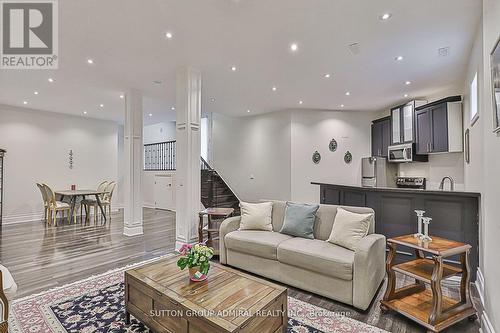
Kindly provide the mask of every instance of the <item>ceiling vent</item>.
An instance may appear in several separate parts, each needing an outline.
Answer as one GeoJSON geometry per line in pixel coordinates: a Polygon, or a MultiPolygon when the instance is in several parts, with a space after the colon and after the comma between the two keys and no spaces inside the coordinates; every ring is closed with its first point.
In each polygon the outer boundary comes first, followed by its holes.
{"type": "Polygon", "coordinates": [[[449,55],[450,51],[450,47],[449,46],[447,47],[443,47],[438,49],[438,55],[441,57],[447,57],[449,55]]]}
{"type": "Polygon", "coordinates": [[[353,43],[349,45],[348,44],[349,51],[350,51],[352,55],[358,55],[360,52],[360,47],[359,43],[353,43]]]}

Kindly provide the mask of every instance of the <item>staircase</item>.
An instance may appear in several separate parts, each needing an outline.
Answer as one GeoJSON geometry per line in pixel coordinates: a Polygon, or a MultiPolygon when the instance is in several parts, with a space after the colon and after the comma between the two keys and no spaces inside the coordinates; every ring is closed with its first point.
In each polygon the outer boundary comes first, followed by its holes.
{"type": "Polygon", "coordinates": [[[214,169],[201,157],[201,201],[204,207],[218,208],[216,207],[232,208],[236,209],[234,215],[240,215],[239,200],[232,190],[214,169]]]}

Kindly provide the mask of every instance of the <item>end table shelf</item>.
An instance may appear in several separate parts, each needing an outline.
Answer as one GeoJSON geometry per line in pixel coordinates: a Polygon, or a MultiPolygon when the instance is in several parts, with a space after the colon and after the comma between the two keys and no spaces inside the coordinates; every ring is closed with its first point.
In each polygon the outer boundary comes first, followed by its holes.
{"type": "Polygon", "coordinates": [[[387,288],[380,306],[383,311],[393,310],[415,321],[428,329],[428,332],[438,332],[466,318],[476,319],[476,312],[470,299],[469,278],[469,267],[468,258],[471,246],[466,244],[437,237],[433,237],[433,241],[423,241],[410,235],[393,238],[388,239],[389,253],[387,258],[386,267],[388,278],[387,288]],[[460,299],[455,299],[444,296],[441,289],[441,281],[454,275],[461,275],[460,288],[460,299]],[[417,259],[398,264],[394,263],[397,245],[407,246],[414,249],[417,259]],[[396,289],[396,272],[400,273],[415,279],[415,283],[396,289]],[[443,263],[443,259],[453,255],[459,255],[461,267],[443,263]],[[432,253],[432,259],[425,258],[424,253],[432,253]],[[430,285],[430,289],[426,288],[426,284],[430,285]]]}

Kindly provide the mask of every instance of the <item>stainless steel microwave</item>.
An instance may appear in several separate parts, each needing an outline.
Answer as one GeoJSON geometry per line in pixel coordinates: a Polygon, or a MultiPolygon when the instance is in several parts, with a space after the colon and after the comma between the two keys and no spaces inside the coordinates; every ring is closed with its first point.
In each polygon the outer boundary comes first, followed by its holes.
{"type": "Polygon", "coordinates": [[[424,162],[428,162],[428,155],[416,155],[416,148],[414,143],[408,143],[404,144],[389,146],[388,151],[388,161],[394,163],[400,163],[417,161],[424,162]]]}

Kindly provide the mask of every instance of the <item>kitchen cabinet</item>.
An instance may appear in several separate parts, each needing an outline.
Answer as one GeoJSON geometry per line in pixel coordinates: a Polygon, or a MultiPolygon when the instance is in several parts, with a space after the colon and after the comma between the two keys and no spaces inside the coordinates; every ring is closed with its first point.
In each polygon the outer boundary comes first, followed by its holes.
{"type": "Polygon", "coordinates": [[[425,105],[417,108],[415,112],[416,144],[416,154],[444,153],[449,152],[463,152],[462,136],[463,128],[462,121],[461,96],[454,96],[425,105]]]}
{"type": "Polygon", "coordinates": [[[388,152],[388,148],[390,144],[391,136],[391,122],[390,117],[386,117],[373,121],[372,126],[372,156],[387,157],[388,152]]]}
{"type": "Polygon", "coordinates": [[[427,101],[419,100],[415,100],[410,102],[403,105],[398,106],[391,109],[391,145],[396,145],[406,143],[413,143],[415,138],[414,121],[414,112],[416,107],[424,105],[428,102],[427,101]]]}

